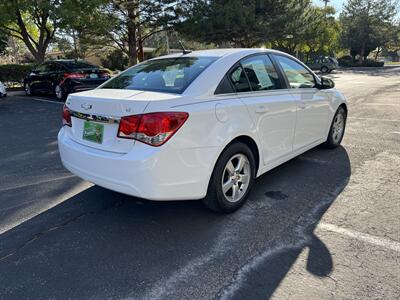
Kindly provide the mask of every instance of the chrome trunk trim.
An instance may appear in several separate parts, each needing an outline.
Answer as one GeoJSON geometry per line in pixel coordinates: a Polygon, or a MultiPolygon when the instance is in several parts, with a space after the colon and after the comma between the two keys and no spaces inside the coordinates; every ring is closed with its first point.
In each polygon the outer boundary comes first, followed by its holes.
{"type": "Polygon", "coordinates": [[[74,111],[70,111],[72,117],[73,117],[84,120],[110,124],[119,124],[120,120],[120,118],[118,118],[107,116],[103,116],[87,114],[74,111]]]}

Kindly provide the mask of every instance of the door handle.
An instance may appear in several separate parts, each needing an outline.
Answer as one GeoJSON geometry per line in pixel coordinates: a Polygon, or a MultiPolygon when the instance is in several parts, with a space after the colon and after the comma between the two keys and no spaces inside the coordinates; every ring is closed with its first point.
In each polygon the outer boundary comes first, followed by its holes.
{"type": "Polygon", "coordinates": [[[301,101],[300,103],[299,101],[298,107],[301,109],[305,109],[307,106],[306,102],[301,101]]]}
{"type": "Polygon", "coordinates": [[[268,107],[264,106],[259,106],[256,110],[255,112],[260,114],[265,113],[269,111],[268,107]]]}

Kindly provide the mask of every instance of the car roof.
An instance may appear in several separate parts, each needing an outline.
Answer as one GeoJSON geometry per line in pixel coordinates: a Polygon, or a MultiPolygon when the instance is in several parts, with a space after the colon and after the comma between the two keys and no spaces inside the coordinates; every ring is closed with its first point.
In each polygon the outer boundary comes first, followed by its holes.
{"type": "Polygon", "coordinates": [[[224,57],[232,55],[242,54],[244,56],[260,53],[275,53],[286,54],[276,50],[261,48],[227,48],[225,49],[210,49],[194,51],[186,54],[182,53],[176,53],[159,57],[153,58],[154,60],[158,59],[167,58],[190,57],[224,57]]]}

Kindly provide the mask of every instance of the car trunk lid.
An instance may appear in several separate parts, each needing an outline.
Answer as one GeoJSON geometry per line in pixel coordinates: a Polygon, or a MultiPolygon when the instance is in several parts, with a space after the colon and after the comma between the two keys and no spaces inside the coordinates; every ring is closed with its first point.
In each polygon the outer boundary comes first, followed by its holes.
{"type": "Polygon", "coordinates": [[[139,114],[143,113],[150,100],[139,96],[145,93],[143,91],[100,89],[96,89],[89,91],[70,95],[66,103],[72,114],[72,126],[69,130],[69,135],[74,141],[98,149],[120,153],[126,153],[134,146],[134,141],[117,138],[117,134],[119,125],[119,120],[122,116],[139,114]]]}

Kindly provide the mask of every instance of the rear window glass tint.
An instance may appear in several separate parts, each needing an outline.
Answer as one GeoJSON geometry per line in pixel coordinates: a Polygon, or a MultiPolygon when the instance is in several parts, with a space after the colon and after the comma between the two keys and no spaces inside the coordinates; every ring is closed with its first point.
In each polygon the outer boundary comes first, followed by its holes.
{"type": "Polygon", "coordinates": [[[129,69],[109,81],[100,88],[119,89],[124,89],[176,93],[181,93],[210,65],[218,59],[215,57],[180,57],[178,58],[169,58],[153,60],[140,64],[129,69]]]}

